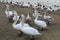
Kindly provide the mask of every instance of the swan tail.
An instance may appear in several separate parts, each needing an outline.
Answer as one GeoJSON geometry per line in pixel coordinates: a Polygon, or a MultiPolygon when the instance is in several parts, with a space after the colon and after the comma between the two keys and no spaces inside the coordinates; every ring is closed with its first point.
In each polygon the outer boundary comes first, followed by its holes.
{"type": "Polygon", "coordinates": [[[38,35],[42,35],[42,33],[38,33],[38,35]]]}

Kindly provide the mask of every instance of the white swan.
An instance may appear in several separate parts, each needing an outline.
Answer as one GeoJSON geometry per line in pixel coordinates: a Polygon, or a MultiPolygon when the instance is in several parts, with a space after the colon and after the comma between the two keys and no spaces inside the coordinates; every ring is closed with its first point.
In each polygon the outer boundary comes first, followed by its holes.
{"type": "MultiPolygon", "coordinates": [[[[32,40],[34,40],[34,35],[41,35],[41,32],[40,34],[38,30],[34,28],[29,26],[30,27],[26,27],[24,24],[24,22],[23,22],[22,29],[21,29],[24,34],[25,32],[25,34],[33,36],[32,40]]],[[[24,15],[22,15],[23,20],[24,20],[24,15]]]]}
{"type": "Polygon", "coordinates": [[[34,13],[32,15],[35,19],[37,14],[39,16],[41,17],[43,16],[39,13],[38,12],[37,10],[34,10],[34,13]]]}
{"type": "Polygon", "coordinates": [[[22,19],[20,23],[19,24],[15,24],[17,23],[17,20],[14,22],[12,26],[14,26],[12,27],[18,30],[20,30],[24,33],[28,35],[40,35],[42,34],[37,31],[39,30],[36,30],[36,29],[29,26],[27,26],[28,24],[26,26],[26,23],[24,23],[24,15],[21,15],[22,19]]]}
{"type": "Polygon", "coordinates": [[[5,13],[7,17],[8,18],[12,16],[13,16],[13,14],[14,12],[9,10],[9,5],[6,4],[6,9],[5,13]]]}
{"type": "Polygon", "coordinates": [[[47,13],[45,11],[44,15],[44,19],[47,19],[49,21],[55,20],[50,16],[45,14],[47,13]]]}
{"type": "Polygon", "coordinates": [[[46,22],[42,21],[43,20],[38,20],[38,15],[37,15],[34,21],[35,24],[42,28],[43,31],[43,28],[47,28],[47,26],[46,22]]]}
{"type": "MultiPolygon", "coordinates": [[[[19,24],[16,24],[18,20],[17,15],[18,14],[14,14],[16,18],[16,19],[12,25],[14,29],[19,30],[23,29],[21,28],[23,24],[23,21],[22,19],[21,19],[19,24]]],[[[29,27],[29,25],[25,23],[24,24],[26,27],[29,27]]]]}
{"type": "Polygon", "coordinates": [[[14,11],[15,14],[13,18],[13,21],[16,21],[16,17],[17,17],[17,20],[20,21],[21,21],[21,16],[18,15],[16,11],[14,11]],[[16,16],[16,15],[17,15],[18,16],[16,16]]]}
{"type": "Polygon", "coordinates": [[[30,7],[30,5],[26,3],[24,3],[23,6],[26,7],[30,7]]]}

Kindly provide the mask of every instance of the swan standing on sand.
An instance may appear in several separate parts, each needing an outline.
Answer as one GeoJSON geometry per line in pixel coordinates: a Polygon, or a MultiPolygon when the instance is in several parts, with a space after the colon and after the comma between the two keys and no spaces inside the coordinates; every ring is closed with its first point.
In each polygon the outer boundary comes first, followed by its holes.
{"type": "Polygon", "coordinates": [[[22,29],[21,29],[23,33],[27,34],[28,35],[32,36],[32,39],[30,40],[34,40],[34,35],[41,35],[41,33],[37,32],[39,31],[34,28],[29,26],[30,27],[25,26],[24,23],[25,25],[24,20],[24,15],[22,15],[23,22],[22,29]]]}
{"type": "MultiPolygon", "coordinates": [[[[17,16],[19,15],[15,14],[13,15],[17,18],[16,19],[12,25],[14,29],[18,30],[22,29],[21,26],[22,28],[23,22],[22,17],[19,24],[16,24],[18,20],[17,16]]],[[[25,23],[24,24],[26,27],[29,27],[29,25],[25,23]]]]}
{"type": "MultiPolygon", "coordinates": [[[[23,23],[22,17],[19,24],[16,24],[18,20],[17,16],[19,15],[15,14],[14,13],[15,19],[16,19],[12,25],[15,30],[20,30],[21,31],[23,23]]],[[[23,24],[27,27],[29,27],[29,25],[25,23],[23,24]]],[[[22,33],[22,31],[20,35],[21,37],[22,33]]]]}
{"type": "MultiPolygon", "coordinates": [[[[28,35],[29,35],[33,36],[32,40],[34,40],[34,35],[40,35],[42,34],[37,31],[39,30],[36,30],[36,29],[29,26],[26,26],[26,23],[24,23],[24,15],[21,15],[22,19],[20,23],[19,24],[15,24],[17,23],[17,20],[14,22],[12,26],[14,26],[12,27],[18,30],[20,30],[24,33],[28,35]]],[[[27,23],[27,25],[28,25],[28,24],[27,23]]]]}
{"type": "Polygon", "coordinates": [[[15,14],[13,18],[13,21],[16,21],[16,17],[17,17],[17,20],[20,21],[21,21],[21,16],[18,15],[16,11],[14,11],[15,14]],[[16,16],[16,15],[17,15],[18,16],[16,16]]]}
{"type": "Polygon", "coordinates": [[[6,8],[5,13],[7,17],[8,18],[13,15],[13,11],[11,11],[9,10],[9,6],[10,5],[6,4],[6,8]]]}
{"type": "Polygon", "coordinates": [[[6,8],[5,13],[6,15],[9,20],[9,22],[11,22],[14,15],[13,16],[14,12],[15,11],[11,11],[9,10],[9,6],[10,5],[6,4],[6,8]]]}
{"type": "Polygon", "coordinates": [[[35,24],[42,28],[43,31],[43,27],[45,29],[47,29],[47,25],[46,22],[42,21],[43,20],[38,20],[38,15],[37,15],[34,21],[35,24]]]}
{"type": "Polygon", "coordinates": [[[50,21],[55,20],[50,16],[45,14],[47,13],[45,11],[44,15],[44,19],[47,19],[49,21],[48,24],[49,24],[50,21]]]}

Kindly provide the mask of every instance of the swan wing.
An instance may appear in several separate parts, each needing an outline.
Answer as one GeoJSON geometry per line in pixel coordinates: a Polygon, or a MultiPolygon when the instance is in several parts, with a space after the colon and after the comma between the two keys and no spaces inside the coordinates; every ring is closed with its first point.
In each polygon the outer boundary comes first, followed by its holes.
{"type": "Polygon", "coordinates": [[[22,29],[22,25],[20,24],[16,24],[18,25],[14,25],[13,28],[17,30],[21,30],[22,29]]]}
{"type": "Polygon", "coordinates": [[[13,11],[9,11],[9,15],[13,16],[11,15],[13,15],[13,11]]]}
{"type": "Polygon", "coordinates": [[[30,27],[30,25],[29,25],[25,23],[24,22],[24,27],[30,27]]]}
{"type": "Polygon", "coordinates": [[[13,15],[13,11],[5,11],[6,16],[8,17],[13,15]]]}
{"type": "Polygon", "coordinates": [[[41,33],[37,32],[39,31],[31,27],[24,27],[22,30],[22,32],[26,33],[24,34],[33,35],[39,35],[41,33]]]}
{"type": "Polygon", "coordinates": [[[50,16],[46,16],[47,19],[51,19],[53,17],[50,16]]]}
{"type": "Polygon", "coordinates": [[[40,20],[36,20],[38,21],[35,21],[35,24],[41,27],[47,27],[47,26],[46,22],[40,20]]]}

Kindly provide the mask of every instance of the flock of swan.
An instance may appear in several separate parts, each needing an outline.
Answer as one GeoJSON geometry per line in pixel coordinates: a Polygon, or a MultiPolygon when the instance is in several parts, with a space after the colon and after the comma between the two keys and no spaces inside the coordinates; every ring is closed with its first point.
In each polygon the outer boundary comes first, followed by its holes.
{"type": "MultiPolygon", "coordinates": [[[[8,2],[9,0],[8,1],[1,0],[1,3],[8,3],[8,4],[11,4],[13,6],[13,5],[19,6],[19,7],[27,7],[27,8],[39,8],[39,9],[44,9],[44,8],[47,8],[47,11],[51,11],[52,12],[52,11],[57,11],[59,9],[59,6],[57,7],[57,5],[54,6],[54,5],[50,5],[50,4],[48,4],[49,2],[47,1],[47,3],[44,4],[44,3],[34,2],[34,3],[28,2],[26,3],[24,1],[21,1],[21,2],[17,2],[18,1],[14,2],[14,1],[10,1],[10,2],[8,2]],[[48,5],[47,5],[48,4],[48,5]]],[[[27,0],[26,1],[27,1],[27,0]]]]}
{"type": "MultiPolygon", "coordinates": [[[[21,14],[19,17],[18,13],[15,10],[9,10],[9,5],[8,4],[6,4],[6,10],[5,10],[6,17],[9,19],[9,21],[15,21],[13,23],[12,26],[15,30],[20,30],[21,32],[20,36],[22,36],[22,33],[25,33],[26,35],[32,36],[31,40],[34,40],[34,36],[36,36],[36,35],[42,35],[42,33],[39,32],[37,29],[31,26],[28,23],[25,23],[25,19],[29,21],[32,21],[32,18],[30,17],[30,13],[29,14],[27,14],[26,19],[24,14],[21,14]],[[20,22],[17,24],[18,21],[20,22]]],[[[34,19],[34,22],[37,26],[43,30],[43,29],[48,29],[47,25],[48,26],[47,22],[43,21],[42,18],[40,18],[41,17],[43,16],[40,13],[38,13],[38,11],[35,8],[34,13],[32,15],[35,19],[34,19]],[[39,17],[39,16],[41,16],[39,17]],[[39,18],[39,19],[38,18],[39,18]]],[[[46,12],[44,13],[43,19],[48,20],[48,23],[53,20],[52,19],[54,20],[51,16],[48,15],[46,15],[46,12]]]]}

